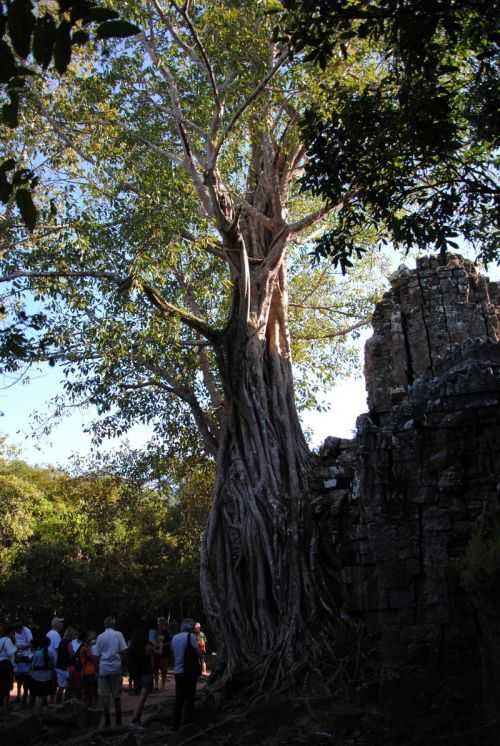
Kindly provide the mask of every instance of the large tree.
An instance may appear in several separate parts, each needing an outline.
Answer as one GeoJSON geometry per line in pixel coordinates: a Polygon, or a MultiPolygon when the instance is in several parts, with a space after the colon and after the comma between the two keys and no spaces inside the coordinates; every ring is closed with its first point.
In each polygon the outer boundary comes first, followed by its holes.
{"type": "MultiPolygon", "coordinates": [[[[341,204],[303,197],[298,185],[306,156],[298,121],[306,104],[319,94],[316,71],[291,58],[289,49],[274,40],[274,2],[217,0],[185,3],[129,0],[119,10],[144,30],[133,42],[111,47],[96,65],[86,49],[76,53],[63,81],[35,78],[26,89],[21,112],[25,122],[6,145],[6,156],[21,143],[58,207],[58,217],[41,203],[42,221],[30,237],[7,211],[3,230],[4,254],[2,278],[14,308],[29,288],[32,296],[5,348],[28,363],[37,356],[64,363],[69,393],[96,402],[103,416],[100,434],[117,433],[139,411],[147,422],[161,414],[173,448],[186,448],[186,418],[195,419],[205,450],[218,458],[214,501],[202,549],[202,590],[207,615],[219,638],[221,666],[216,681],[222,686],[242,676],[264,688],[299,679],[328,661],[336,610],[333,592],[324,579],[309,494],[309,452],[298,418],[292,373],[290,311],[312,325],[322,313],[338,321],[334,328],[323,326],[321,345],[360,323],[357,299],[340,309],[332,297],[339,280],[329,265],[315,268],[306,288],[303,277],[294,279],[298,296],[290,308],[289,269],[307,260],[307,239],[332,221],[341,204]]],[[[358,61],[355,47],[350,57],[325,72],[329,76],[345,75],[358,61]]],[[[307,359],[308,330],[298,352],[307,359]]]]}

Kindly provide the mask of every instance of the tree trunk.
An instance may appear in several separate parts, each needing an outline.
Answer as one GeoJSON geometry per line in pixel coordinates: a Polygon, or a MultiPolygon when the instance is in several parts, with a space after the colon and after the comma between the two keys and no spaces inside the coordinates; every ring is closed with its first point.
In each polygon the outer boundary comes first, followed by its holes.
{"type": "MultiPolygon", "coordinates": [[[[202,551],[202,594],[209,621],[218,638],[218,672],[213,685],[241,682],[253,683],[262,690],[274,690],[305,664],[311,665],[325,653],[323,635],[316,635],[320,612],[326,610],[333,624],[332,605],[316,562],[317,543],[310,510],[308,480],[309,454],[295,407],[287,321],[286,271],[284,259],[282,268],[267,286],[268,297],[261,298],[260,307],[268,308],[265,323],[259,313],[241,314],[240,290],[235,289],[232,317],[218,349],[219,365],[225,392],[225,414],[218,455],[215,496],[202,551]]],[[[250,293],[258,290],[254,281],[250,293]]]]}

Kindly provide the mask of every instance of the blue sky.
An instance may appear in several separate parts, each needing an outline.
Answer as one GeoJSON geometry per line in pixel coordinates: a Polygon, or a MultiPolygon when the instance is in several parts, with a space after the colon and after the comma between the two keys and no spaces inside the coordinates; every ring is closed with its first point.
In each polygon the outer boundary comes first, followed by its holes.
{"type": "MultiPolygon", "coordinates": [[[[64,465],[72,454],[84,455],[90,451],[91,443],[90,436],[84,432],[84,426],[97,414],[93,408],[71,410],[71,414],[60,421],[48,436],[40,433],[40,428],[35,424],[34,412],[47,415],[50,410],[48,404],[50,398],[62,392],[61,381],[63,373],[59,369],[44,365],[35,370],[30,371],[30,378],[14,383],[20,376],[2,376],[0,388],[0,434],[7,436],[9,444],[20,448],[22,457],[31,464],[41,464],[64,465]]],[[[136,426],[129,432],[128,441],[134,446],[142,445],[146,441],[149,434],[147,428],[136,426]]],[[[103,449],[110,450],[117,446],[118,440],[107,442],[103,449]]]]}
{"type": "MultiPolygon", "coordinates": [[[[92,408],[84,410],[73,410],[72,414],[56,424],[49,435],[33,433],[34,418],[33,413],[37,410],[41,413],[46,412],[49,399],[60,392],[61,371],[46,365],[31,373],[29,383],[12,383],[17,379],[4,376],[0,393],[0,433],[7,436],[9,444],[20,448],[22,457],[31,464],[47,465],[64,465],[74,453],[84,455],[91,450],[91,438],[84,431],[85,424],[96,414],[92,408]]],[[[364,379],[351,377],[333,388],[329,397],[330,408],[328,412],[305,414],[304,425],[313,432],[313,445],[317,446],[329,435],[351,437],[357,415],[367,410],[364,379]]],[[[125,438],[134,446],[144,445],[150,433],[146,427],[135,426],[125,438]]],[[[106,442],[103,448],[108,451],[116,448],[120,440],[106,442]]]]}
{"type": "MultiPolygon", "coordinates": [[[[20,447],[23,458],[31,464],[42,464],[65,465],[73,452],[82,456],[89,452],[91,444],[90,437],[83,431],[86,423],[93,419],[96,411],[91,408],[84,410],[75,410],[54,427],[50,435],[33,435],[33,413],[37,410],[42,413],[47,411],[47,404],[50,398],[61,392],[62,371],[45,365],[36,370],[30,371],[30,378],[16,382],[19,376],[4,376],[0,381],[0,434],[7,436],[9,444],[20,447]]],[[[327,436],[352,437],[357,416],[367,410],[364,378],[360,375],[339,382],[332,390],[328,398],[330,408],[327,412],[309,413],[303,417],[305,427],[312,431],[312,446],[319,446],[327,436]]],[[[149,433],[147,427],[135,426],[126,437],[132,446],[139,447],[147,441],[149,433]]],[[[487,273],[491,279],[500,279],[500,268],[492,265],[487,273]]],[[[414,266],[414,262],[395,254],[393,258],[395,266],[404,262],[409,266],[414,266]]],[[[108,441],[102,448],[110,451],[117,447],[120,440],[108,441]]],[[[361,346],[370,334],[366,333],[360,339],[361,346]]]]}

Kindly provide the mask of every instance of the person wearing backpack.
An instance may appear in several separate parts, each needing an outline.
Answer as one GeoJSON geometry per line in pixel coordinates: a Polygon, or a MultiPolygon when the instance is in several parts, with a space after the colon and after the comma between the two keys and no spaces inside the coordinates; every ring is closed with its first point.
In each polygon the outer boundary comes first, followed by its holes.
{"type": "Polygon", "coordinates": [[[172,638],[171,647],[174,659],[174,672],[176,689],[173,722],[173,729],[178,730],[181,724],[183,713],[184,715],[183,725],[193,721],[197,681],[201,673],[201,660],[197,640],[194,634],[194,619],[187,618],[181,622],[181,631],[172,638]]]}
{"type": "Polygon", "coordinates": [[[52,650],[50,637],[38,638],[33,644],[34,652],[31,662],[31,666],[29,683],[30,699],[31,706],[36,706],[38,697],[40,705],[47,705],[47,698],[53,696],[55,689],[55,680],[54,676],[56,661],[56,657],[52,650]]]}

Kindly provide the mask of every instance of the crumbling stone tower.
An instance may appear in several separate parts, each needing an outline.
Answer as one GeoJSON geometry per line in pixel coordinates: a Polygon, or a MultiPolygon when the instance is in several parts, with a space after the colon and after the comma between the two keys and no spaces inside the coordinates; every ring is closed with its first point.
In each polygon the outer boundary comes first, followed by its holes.
{"type": "MultiPolygon", "coordinates": [[[[369,412],[358,419],[356,440],[326,439],[318,464],[317,511],[330,519],[322,533],[323,548],[333,566],[346,613],[363,620],[377,638],[380,670],[378,700],[399,729],[409,728],[416,739],[419,721],[439,730],[439,718],[462,718],[463,725],[497,719],[500,706],[500,599],[478,597],[464,586],[464,556],[472,534],[482,525],[494,526],[500,513],[500,287],[479,274],[474,264],[458,256],[450,256],[444,266],[436,259],[419,259],[415,271],[402,267],[390,278],[391,288],[374,312],[373,335],[366,345],[365,370],[369,412]],[[434,721],[418,715],[433,711],[434,721]]],[[[480,734],[484,745],[496,738],[493,727],[480,734]]]]}

